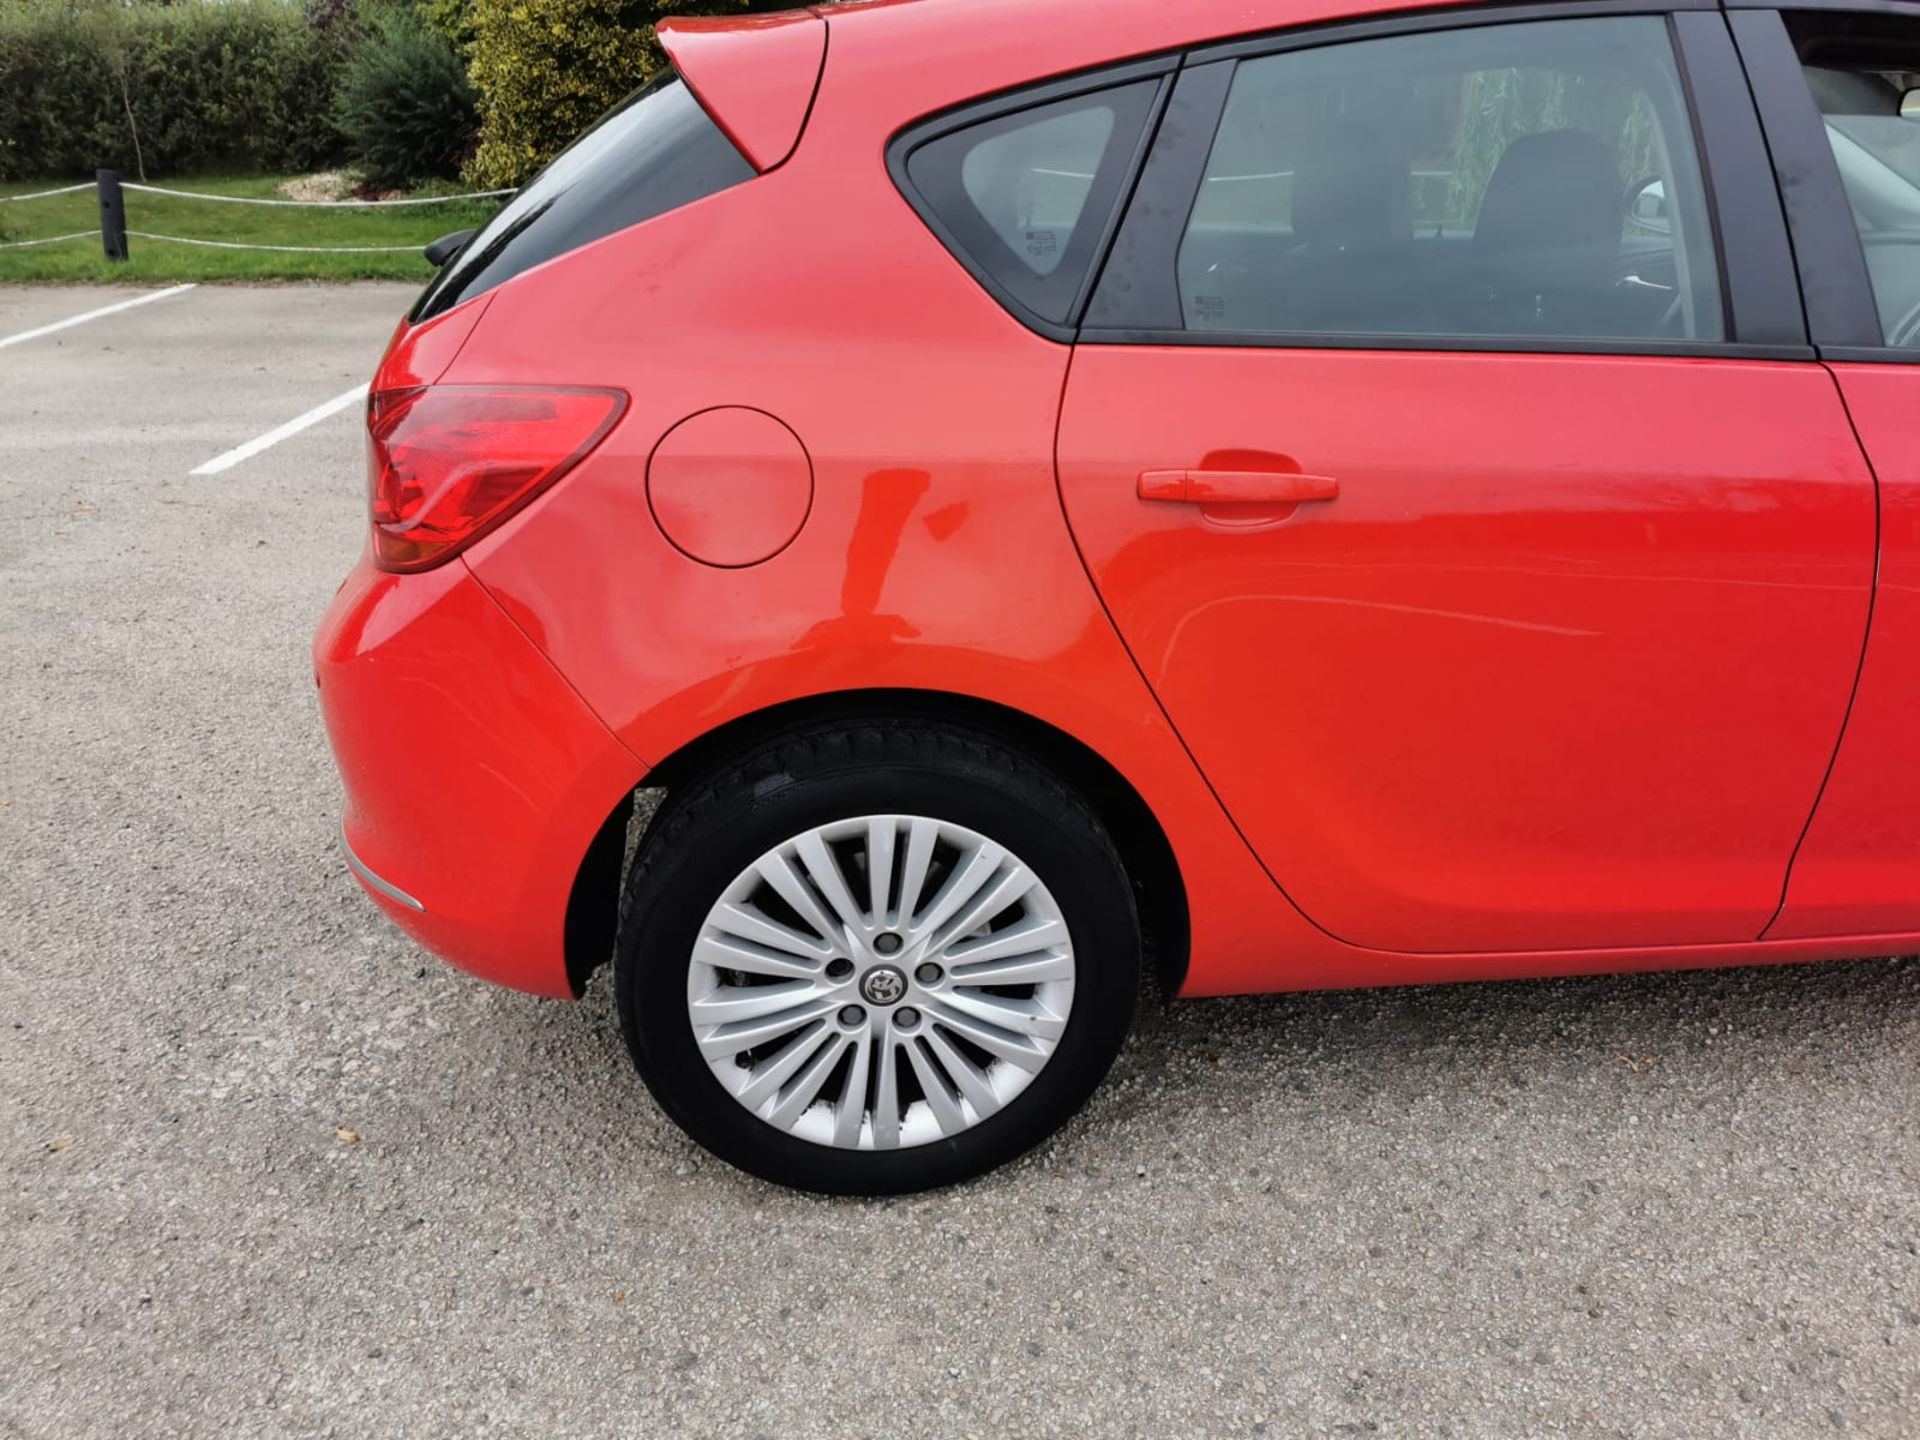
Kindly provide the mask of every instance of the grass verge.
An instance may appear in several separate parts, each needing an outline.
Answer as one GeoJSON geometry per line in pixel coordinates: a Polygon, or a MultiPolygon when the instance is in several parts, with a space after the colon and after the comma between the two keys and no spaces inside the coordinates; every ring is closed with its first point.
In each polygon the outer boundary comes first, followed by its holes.
{"type": "MultiPolygon", "coordinates": [[[[440,235],[481,224],[497,210],[498,201],[471,201],[416,207],[316,209],[250,206],[183,200],[136,191],[125,192],[128,229],[193,238],[265,245],[344,246],[405,246],[401,252],[318,254],[213,249],[134,237],[129,240],[130,260],[110,263],[101,251],[96,194],[91,189],[47,199],[0,204],[0,243],[89,231],[85,238],[19,249],[0,249],[0,282],[135,282],[395,279],[425,282],[433,271],[419,250],[440,235]]],[[[281,198],[277,187],[286,176],[185,177],[158,182],[172,188],[249,197],[281,198]]],[[[38,192],[71,182],[0,183],[0,197],[38,192]]]]}

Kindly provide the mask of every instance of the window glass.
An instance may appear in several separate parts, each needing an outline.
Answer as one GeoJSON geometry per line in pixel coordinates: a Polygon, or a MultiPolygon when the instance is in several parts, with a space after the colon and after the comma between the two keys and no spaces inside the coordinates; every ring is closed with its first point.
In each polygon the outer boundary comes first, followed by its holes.
{"type": "Polygon", "coordinates": [[[913,150],[906,165],[914,190],[948,233],[949,242],[1014,300],[1046,321],[1061,322],[1068,317],[1114,209],[1159,81],[1150,79],[997,117],[934,139],[913,150]]]}
{"type": "Polygon", "coordinates": [[[973,207],[1020,262],[1039,275],[1049,275],[1059,266],[1067,243],[1083,212],[1099,160],[1106,152],[1116,119],[1111,105],[1097,104],[1020,126],[968,146],[962,165],[962,182],[973,207]]]}
{"type": "Polygon", "coordinates": [[[1839,26],[1837,34],[1818,34],[1797,23],[1807,79],[1819,108],[1860,237],[1885,342],[1903,348],[1920,348],[1920,104],[1902,102],[1920,83],[1920,25],[1907,20],[1808,17],[1814,27],[1839,26]]]}
{"type": "Polygon", "coordinates": [[[1378,334],[1677,340],[1723,339],[1718,271],[1683,93],[1665,22],[1653,16],[1524,23],[1405,35],[1271,55],[1239,65],[1178,260],[1182,303],[1188,329],[1335,335],[1378,334]]]}
{"type": "Polygon", "coordinates": [[[445,268],[417,303],[413,319],[423,320],[557,256],[752,178],[755,171],[711,119],[685,84],[668,71],[621,103],[524,186],[445,268]]]}

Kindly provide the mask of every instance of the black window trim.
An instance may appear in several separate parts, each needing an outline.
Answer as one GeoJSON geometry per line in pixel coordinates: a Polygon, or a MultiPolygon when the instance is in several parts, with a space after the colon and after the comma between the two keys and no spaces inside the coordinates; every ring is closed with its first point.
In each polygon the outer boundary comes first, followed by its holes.
{"type": "Polygon", "coordinates": [[[1158,203],[1131,205],[1122,219],[1079,339],[1081,343],[1296,349],[1344,349],[1708,357],[1806,361],[1814,358],[1800,304],[1786,228],[1755,109],[1717,0],[1584,0],[1578,3],[1544,3],[1456,7],[1304,26],[1202,46],[1189,52],[1170,104],[1192,108],[1191,123],[1163,129],[1137,181],[1137,193],[1158,203]],[[1718,260],[1728,340],[1662,341],[1534,337],[1190,331],[1165,311],[1171,269],[1225,105],[1231,72],[1238,61],[1293,50],[1424,31],[1611,15],[1649,15],[1667,18],[1696,143],[1718,260]],[[1178,222],[1165,220],[1170,196],[1178,222]]]}
{"type": "Polygon", "coordinates": [[[1728,0],[1730,25],[1755,98],[1783,198],[1813,343],[1821,360],[1908,365],[1920,364],[1920,348],[1887,346],[1859,233],[1825,127],[1784,20],[1782,10],[1899,14],[1920,20],[1920,5],[1879,0],[1829,0],[1825,3],[1745,3],[1728,0]]]}
{"type": "Polygon", "coordinates": [[[1082,72],[977,100],[917,120],[892,136],[885,153],[888,171],[897,189],[954,259],[1016,319],[1033,331],[1058,342],[1072,345],[1080,335],[1080,320],[1091,297],[1122,216],[1130,209],[1136,182],[1156,136],[1181,56],[1170,53],[1082,72]],[[979,262],[913,181],[908,166],[912,154],[923,146],[962,129],[1091,94],[1155,78],[1160,81],[1118,181],[1117,188],[1090,253],[1090,260],[1064,323],[1051,320],[1032,311],[979,262]]]}

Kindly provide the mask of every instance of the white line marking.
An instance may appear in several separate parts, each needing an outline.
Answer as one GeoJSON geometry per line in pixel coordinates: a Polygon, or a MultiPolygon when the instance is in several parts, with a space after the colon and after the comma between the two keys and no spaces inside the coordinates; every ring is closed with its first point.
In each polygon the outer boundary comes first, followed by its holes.
{"type": "Polygon", "coordinates": [[[221,473],[362,400],[368,393],[369,385],[363,383],[283,424],[216,457],[191,471],[190,475],[201,476],[221,473]]]}
{"type": "Polygon", "coordinates": [[[194,283],[185,283],[163,290],[147,293],[50,324],[0,339],[0,348],[5,348],[96,319],[188,291],[196,287],[194,283]]]}

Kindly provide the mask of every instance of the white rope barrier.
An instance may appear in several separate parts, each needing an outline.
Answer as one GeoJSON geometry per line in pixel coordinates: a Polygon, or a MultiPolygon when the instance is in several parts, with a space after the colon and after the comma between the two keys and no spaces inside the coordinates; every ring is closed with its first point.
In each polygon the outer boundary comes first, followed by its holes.
{"type": "Polygon", "coordinates": [[[94,182],[84,182],[75,185],[26,194],[9,196],[0,196],[0,203],[10,203],[34,200],[95,189],[94,182]]]}
{"type": "MultiPolygon", "coordinates": [[[[134,182],[120,182],[123,189],[189,200],[299,208],[358,208],[376,206],[417,206],[496,198],[514,193],[510,188],[450,196],[415,197],[367,201],[303,201],[220,195],[171,189],[134,182]]],[[[422,248],[420,244],[375,246],[314,246],[257,244],[185,237],[127,229],[126,235],[153,241],[231,250],[313,254],[352,254],[415,253],[422,248]]],[[[0,250],[34,247],[97,237],[102,232],[95,230],[0,243],[0,250]]],[[[0,196],[0,203],[42,199],[94,190],[95,184],[83,183],[21,195],[0,196]]]]}
{"type": "Polygon", "coordinates": [[[424,248],[421,244],[390,246],[341,246],[331,247],[259,244],[190,238],[140,231],[129,228],[124,232],[130,237],[195,246],[233,250],[320,254],[375,253],[418,253],[424,248]]]}
{"type": "Polygon", "coordinates": [[[187,191],[123,181],[122,189],[190,200],[262,206],[302,208],[357,208],[387,206],[415,206],[441,204],[498,197],[515,193],[511,188],[447,196],[413,197],[379,200],[313,201],[222,195],[187,191]]]}
{"type": "Polygon", "coordinates": [[[0,250],[46,245],[79,239],[98,239],[101,232],[97,229],[56,236],[9,242],[0,242],[0,250]]]}

